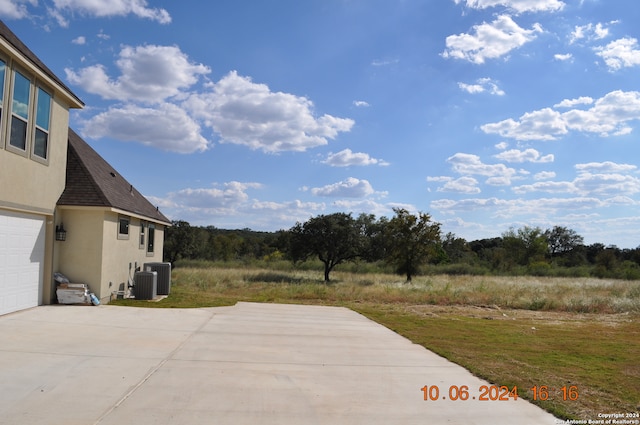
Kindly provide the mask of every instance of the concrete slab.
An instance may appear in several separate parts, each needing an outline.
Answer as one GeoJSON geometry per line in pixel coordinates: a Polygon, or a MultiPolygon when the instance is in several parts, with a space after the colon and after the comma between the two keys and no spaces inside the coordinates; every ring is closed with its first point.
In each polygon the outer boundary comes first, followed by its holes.
{"type": "Polygon", "coordinates": [[[344,308],[313,306],[240,303],[232,307],[183,310],[114,307],[45,306],[0,317],[0,424],[80,424],[111,425],[133,423],[140,425],[189,424],[462,424],[554,424],[558,422],[553,416],[521,399],[504,401],[479,401],[480,387],[488,384],[461,368],[354,312],[344,308]],[[449,400],[449,387],[464,385],[469,388],[469,400],[449,400]],[[440,395],[437,401],[424,401],[421,388],[426,385],[439,387],[440,395]]]}

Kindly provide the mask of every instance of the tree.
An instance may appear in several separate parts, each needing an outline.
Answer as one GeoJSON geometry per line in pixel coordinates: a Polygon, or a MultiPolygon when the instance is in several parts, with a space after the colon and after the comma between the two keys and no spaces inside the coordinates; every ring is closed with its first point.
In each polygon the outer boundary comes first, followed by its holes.
{"type": "Polygon", "coordinates": [[[407,282],[411,282],[412,276],[418,273],[420,265],[424,264],[435,252],[440,239],[440,223],[432,223],[430,215],[421,212],[416,216],[401,208],[394,208],[395,216],[385,225],[385,238],[387,242],[387,255],[386,260],[391,264],[395,265],[398,273],[406,274],[407,282]]]}
{"type": "Polygon", "coordinates": [[[188,222],[179,220],[180,221],[172,221],[172,226],[165,228],[164,251],[164,259],[169,262],[174,263],[178,260],[184,258],[191,258],[195,250],[195,243],[194,230],[188,222]]]}
{"type": "Polygon", "coordinates": [[[360,228],[350,214],[342,213],[335,213],[328,215],[320,215],[307,221],[303,224],[298,222],[290,231],[290,254],[294,262],[303,261],[312,256],[316,256],[324,265],[324,282],[330,282],[330,272],[338,265],[344,262],[353,260],[361,255],[363,239],[360,228]]]}
{"type": "Polygon", "coordinates": [[[525,226],[517,230],[510,228],[507,232],[503,233],[503,246],[509,259],[513,262],[520,265],[525,265],[539,261],[544,261],[548,248],[548,243],[543,231],[538,227],[534,227],[525,226]]]}
{"type": "Polygon", "coordinates": [[[552,258],[572,251],[579,246],[583,244],[583,237],[577,234],[574,230],[561,226],[555,226],[551,229],[547,229],[544,234],[548,242],[549,252],[552,258]]]}

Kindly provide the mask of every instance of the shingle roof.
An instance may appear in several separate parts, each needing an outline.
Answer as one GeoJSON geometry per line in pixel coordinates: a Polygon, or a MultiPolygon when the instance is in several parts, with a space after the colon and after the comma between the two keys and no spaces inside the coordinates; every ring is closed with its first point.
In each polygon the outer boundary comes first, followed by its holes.
{"type": "Polygon", "coordinates": [[[61,206],[90,206],[109,207],[119,209],[157,221],[169,224],[170,220],[155,207],[78,135],[71,128],[69,130],[66,177],[66,187],[57,204],[61,206]]]}
{"type": "Polygon", "coordinates": [[[6,26],[6,24],[0,19],[0,36],[3,38],[45,74],[63,89],[81,105],[83,106],[84,102],[73,93],[49,68],[6,26]]]}

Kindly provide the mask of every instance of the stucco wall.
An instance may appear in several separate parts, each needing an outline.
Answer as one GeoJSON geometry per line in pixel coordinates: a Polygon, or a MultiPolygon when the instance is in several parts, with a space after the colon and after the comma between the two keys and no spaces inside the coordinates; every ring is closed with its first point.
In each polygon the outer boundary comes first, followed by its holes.
{"type": "Polygon", "coordinates": [[[145,246],[140,249],[140,231],[141,219],[130,216],[129,239],[118,238],[118,219],[121,214],[99,208],[85,208],[77,209],[66,207],[59,210],[55,220],[63,223],[67,233],[67,240],[63,242],[56,242],[57,251],[55,263],[59,271],[75,282],[88,284],[91,290],[105,303],[109,302],[113,292],[125,289],[129,279],[133,279],[136,268],[142,269],[144,262],[161,262],[164,238],[164,227],[155,223],[155,245],[153,255],[147,255],[145,234],[145,246]]]}
{"type": "Polygon", "coordinates": [[[64,209],[57,212],[56,219],[58,223],[63,223],[67,234],[66,241],[55,241],[54,272],[59,272],[63,274],[75,283],[87,283],[94,293],[100,288],[102,271],[103,217],[105,213],[101,210],[78,210],[64,209]]]}
{"type": "Polygon", "coordinates": [[[64,190],[66,168],[68,137],[68,124],[69,114],[66,106],[54,99],[52,107],[52,117],[50,129],[49,158],[48,166],[5,149],[0,149],[0,179],[3,183],[0,187],[0,201],[3,206],[28,211],[52,214],[57,201],[64,190]]]}

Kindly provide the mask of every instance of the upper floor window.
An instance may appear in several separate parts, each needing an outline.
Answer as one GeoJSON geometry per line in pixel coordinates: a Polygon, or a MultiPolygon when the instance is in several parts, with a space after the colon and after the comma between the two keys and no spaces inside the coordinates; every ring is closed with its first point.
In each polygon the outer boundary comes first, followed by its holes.
{"type": "Polygon", "coordinates": [[[31,93],[31,83],[29,79],[17,71],[14,71],[13,86],[13,92],[11,108],[10,139],[9,144],[23,151],[26,151],[27,134],[29,115],[29,109],[31,93]]]}
{"type": "Polygon", "coordinates": [[[0,123],[3,117],[4,103],[4,87],[6,68],[6,62],[0,58],[0,123]]]}
{"type": "Polygon", "coordinates": [[[51,107],[52,96],[41,88],[38,88],[37,92],[36,113],[36,125],[35,130],[33,154],[38,157],[46,160],[48,156],[49,130],[51,107]]]}

